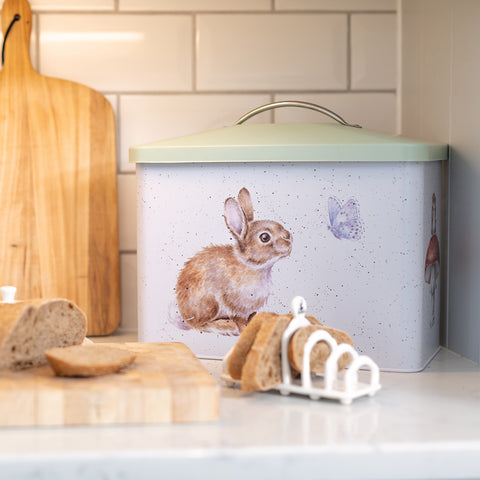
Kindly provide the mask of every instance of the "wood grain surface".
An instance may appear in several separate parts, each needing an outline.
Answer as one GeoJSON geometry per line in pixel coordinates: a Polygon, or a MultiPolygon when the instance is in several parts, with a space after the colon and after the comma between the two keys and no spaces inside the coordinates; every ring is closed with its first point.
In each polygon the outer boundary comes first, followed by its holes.
{"type": "Polygon", "coordinates": [[[5,44],[5,62],[0,74],[0,194],[2,227],[0,231],[0,285],[15,285],[18,299],[63,297],[72,300],[87,314],[89,335],[105,335],[114,331],[120,321],[115,125],[113,109],[103,95],[85,86],[69,81],[42,76],[34,70],[30,62],[29,47],[32,17],[27,0],[4,0],[1,18],[4,35],[15,14],[20,14],[21,19],[13,24],[5,44]]]}
{"type": "Polygon", "coordinates": [[[56,377],[49,366],[14,372],[5,370],[0,372],[0,426],[30,426],[175,423],[215,421],[219,415],[219,385],[186,346],[177,342],[160,343],[146,343],[102,344],[126,349],[137,354],[135,362],[120,373],[91,378],[72,378],[56,377]]]}

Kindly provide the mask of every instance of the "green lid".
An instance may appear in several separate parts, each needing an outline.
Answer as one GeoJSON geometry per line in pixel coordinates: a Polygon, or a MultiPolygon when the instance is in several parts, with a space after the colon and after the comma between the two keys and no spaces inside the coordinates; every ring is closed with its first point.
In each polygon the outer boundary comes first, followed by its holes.
{"type": "Polygon", "coordinates": [[[337,124],[323,123],[311,123],[309,124],[242,124],[177,138],[157,142],[130,148],[130,163],[193,163],[216,162],[355,162],[377,161],[416,162],[443,160],[447,159],[447,144],[428,143],[398,136],[393,136],[337,124]]]}

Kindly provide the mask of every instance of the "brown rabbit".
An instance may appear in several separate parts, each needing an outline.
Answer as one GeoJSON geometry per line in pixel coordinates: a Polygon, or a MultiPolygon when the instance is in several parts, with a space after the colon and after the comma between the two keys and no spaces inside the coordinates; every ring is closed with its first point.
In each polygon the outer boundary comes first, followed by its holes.
{"type": "Polygon", "coordinates": [[[254,213],[250,195],[246,188],[242,188],[238,195],[238,200],[228,197],[224,205],[224,219],[237,244],[231,245],[215,245],[204,248],[192,258],[186,262],[178,277],[176,288],[177,302],[180,314],[185,322],[191,327],[201,330],[218,329],[237,333],[242,331],[250,319],[265,303],[270,293],[271,281],[271,269],[278,260],[289,255],[292,247],[291,234],[279,223],[269,220],[253,221],[254,213]]]}

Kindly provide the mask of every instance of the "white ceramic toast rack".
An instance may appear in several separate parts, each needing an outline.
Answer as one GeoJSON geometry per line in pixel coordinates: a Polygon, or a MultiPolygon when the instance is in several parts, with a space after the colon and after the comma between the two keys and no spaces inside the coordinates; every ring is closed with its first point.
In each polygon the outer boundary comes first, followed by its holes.
{"type": "MultiPolygon", "coordinates": [[[[336,340],[327,332],[323,330],[316,330],[309,337],[304,347],[303,365],[301,375],[299,380],[292,379],[288,356],[288,350],[289,342],[295,331],[300,328],[312,324],[305,318],[306,308],[306,300],[302,297],[295,297],[291,304],[291,310],[294,316],[283,334],[281,342],[282,382],[274,388],[284,395],[292,393],[309,396],[313,400],[324,398],[338,400],[343,404],[350,404],[354,399],[364,396],[373,396],[381,387],[379,380],[379,369],[377,365],[369,356],[359,355],[351,345],[345,343],[337,344],[336,340]],[[322,340],[329,345],[331,352],[325,364],[325,374],[314,374],[314,383],[312,383],[312,375],[310,369],[310,357],[313,347],[322,340]],[[341,378],[338,371],[338,359],[345,353],[350,354],[351,360],[341,378]],[[361,367],[367,367],[370,371],[370,378],[368,383],[359,382],[358,375],[361,367]]],[[[232,379],[228,374],[227,365],[232,349],[227,354],[223,360],[223,373],[221,377],[229,387],[241,383],[232,379]]]]}

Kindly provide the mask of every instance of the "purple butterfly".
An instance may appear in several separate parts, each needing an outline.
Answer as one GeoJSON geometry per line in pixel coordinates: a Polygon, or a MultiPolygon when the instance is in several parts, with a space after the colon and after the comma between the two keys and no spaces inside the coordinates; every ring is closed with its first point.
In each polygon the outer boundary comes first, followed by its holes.
{"type": "Polygon", "coordinates": [[[349,199],[343,206],[338,199],[334,197],[329,197],[328,202],[328,207],[330,224],[328,228],[337,239],[358,240],[362,237],[364,230],[364,224],[360,217],[359,204],[357,200],[353,198],[349,199]]]}

